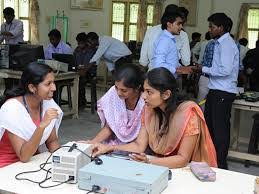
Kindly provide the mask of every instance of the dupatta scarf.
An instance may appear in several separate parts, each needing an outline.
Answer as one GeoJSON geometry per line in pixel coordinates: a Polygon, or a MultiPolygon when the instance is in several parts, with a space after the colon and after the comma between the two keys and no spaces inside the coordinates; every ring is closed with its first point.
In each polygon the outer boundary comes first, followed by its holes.
{"type": "Polygon", "coordinates": [[[127,110],[126,107],[125,100],[119,98],[119,97],[115,88],[115,85],[108,90],[108,91],[97,103],[97,112],[100,118],[102,127],[103,127],[107,124],[116,136],[115,140],[111,142],[108,141],[108,143],[115,144],[127,143],[132,141],[138,136],[141,126],[141,116],[144,105],[144,100],[140,97],[134,110],[133,111],[133,115],[131,119],[128,118],[127,110]]]}
{"type": "MultiPolygon", "coordinates": [[[[10,132],[27,141],[31,138],[37,127],[33,121],[32,120],[29,114],[23,104],[16,99],[10,99],[5,102],[2,106],[0,110],[0,141],[6,129],[10,132]]],[[[57,105],[53,99],[50,100],[44,100],[42,106],[42,115],[44,116],[45,112],[50,108],[54,108],[58,110],[59,116],[58,114],[58,118],[52,120],[49,125],[45,128],[39,145],[44,145],[49,136],[54,128],[56,129],[56,133],[58,137],[58,130],[62,119],[63,113],[59,106],[57,105]]]]}
{"type": "Polygon", "coordinates": [[[210,166],[217,167],[216,152],[204,118],[203,114],[201,110],[195,102],[187,101],[180,104],[177,108],[175,112],[171,117],[169,123],[169,128],[168,133],[161,136],[159,136],[159,117],[155,114],[154,110],[147,107],[145,107],[144,120],[144,124],[148,134],[149,138],[149,145],[152,150],[157,154],[165,156],[170,156],[178,147],[183,137],[186,128],[192,113],[194,111],[198,117],[199,123],[198,123],[200,134],[199,132],[197,140],[191,159],[193,161],[202,161],[207,162],[210,166]]]}

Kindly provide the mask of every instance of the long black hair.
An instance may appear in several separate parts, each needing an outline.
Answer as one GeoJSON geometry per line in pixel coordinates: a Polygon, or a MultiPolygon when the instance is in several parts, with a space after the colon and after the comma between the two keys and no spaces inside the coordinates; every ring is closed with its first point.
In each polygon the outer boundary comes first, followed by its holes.
{"type": "Polygon", "coordinates": [[[38,63],[37,62],[33,62],[26,66],[23,72],[18,86],[13,87],[12,89],[8,90],[5,91],[4,94],[0,103],[0,106],[7,100],[14,97],[22,96],[28,94],[32,94],[29,89],[28,86],[30,84],[34,84],[32,85],[36,86],[44,80],[48,73],[54,72],[53,71],[53,69],[47,65],[38,63]]]}
{"type": "Polygon", "coordinates": [[[125,86],[129,88],[137,89],[140,91],[142,91],[143,87],[144,77],[144,73],[140,68],[140,67],[134,64],[122,64],[124,65],[120,65],[115,71],[114,76],[115,81],[123,81],[124,86],[125,86]]]}
{"type": "Polygon", "coordinates": [[[173,115],[177,107],[180,103],[184,101],[183,97],[177,94],[177,85],[176,80],[171,72],[167,69],[163,67],[159,67],[161,68],[157,68],[153,69],[147,73],[146,78],[147,81],[150,86],[155,89],[159,91],[161,95],[166,91],[169,90],[171,91],[171,94],[169,98],[165,101],[166,105],[165,111],[163,112],[158,106],[154,109],[159,118],[159,135],[161,136],[168,133],[168,128],[169,122],[171,115],[173,115]],[[160,129],[162,125],[163,125],[163,129],[160,129]]]}

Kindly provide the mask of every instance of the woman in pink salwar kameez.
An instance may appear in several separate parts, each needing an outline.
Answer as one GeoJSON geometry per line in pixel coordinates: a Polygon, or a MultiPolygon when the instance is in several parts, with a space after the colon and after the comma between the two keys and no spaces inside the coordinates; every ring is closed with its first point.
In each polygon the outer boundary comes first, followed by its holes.
{"type": "Polygon", "coordinates": [[[141,97],[141,95],[144,78],[143,72],[139,68],[138,66],[131,64],[126,64],[117,69],[116,70],[114,75],[115,79],[115,85],[111,87],[105,95],[97,102],[98,114],[100,118],[102,127],[99,133],[91,140],[86,142],[91,143],[102,142],[114,145],[128,143],[136,139],[139,133],[141,126],[141,116],[144,105],[144,101],[141,97]]]}

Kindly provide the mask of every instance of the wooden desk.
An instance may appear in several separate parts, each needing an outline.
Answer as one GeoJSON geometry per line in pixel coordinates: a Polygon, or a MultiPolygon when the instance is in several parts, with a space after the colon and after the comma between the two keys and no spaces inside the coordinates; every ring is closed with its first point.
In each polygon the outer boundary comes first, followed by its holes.
{"type": "MultiPolygon", "coordinates": [[[[255,176],[235,172],[221,169],[214,168],[217,174],[215,182],[202,182],[197,179],[192,173],[188,167],[185,168],[175,169],[172,170],[172,180],[169,181],[168,186],[162,193],[163,194],[231,194],[253,194],[255,176]]],[[[88,191],[79,190],[77,184],[63,184],[59,186],[51,188],[45,189],[40,188],[38,185],[27,181],[19,181],[15,179],[15,175],[23,171],[34,170],[39,169],[39,164],[43,163],[50,154],[46,152],[33,157],[30,162],[26,163],[18,162],[3,168],[0,168],[0,191],[9,191],[6,193],[33,194],[55,194],[59,193],[66,194],[84,194],[88,191]]],[[[45,172],[41,172],[39,173],[29,174],[23,175],[23,177],[30,178],[34,180],[42,180],[45,176],[45,172]]],[[[44,185],[49,185],[56,184],[49,180],[44,185]]]]}
{"type": "MultiPolygon", "coordinates": [[[[77,73],[73,72],[67,72],[63,73],[55,74],[55,81],[68,80],[73,80],[72,83],[73,83],[72,92],[72,109],[66,112],[65,110],[64,114],[65,116],[70,115],[74,116],[72,117],[74,118],[78,118],[78,92],[79,80],[79,76],[77,73]]],[[[0,72],[0,78],[4,78],[20,79],[22,74],[22,71],[18,71],[7,69],[1,69],[0,72]]]]}
{"type": "Polygon", "coordinates": [[[259,102],[248,102],[244,100],[235,100],[233,103],[232,107],[234,110],[234,121],[232,131],[233,129],[233,136],[231,140],[232,150],[229,150],[228,155],[228,156],[241,159],[248,160],[252,161],[259,162],[259,157],[258,155],[250,154],[238,151],[239,136],[240,124],[240,111],[243,110],[248,111],[259,112],[259,102]]]}

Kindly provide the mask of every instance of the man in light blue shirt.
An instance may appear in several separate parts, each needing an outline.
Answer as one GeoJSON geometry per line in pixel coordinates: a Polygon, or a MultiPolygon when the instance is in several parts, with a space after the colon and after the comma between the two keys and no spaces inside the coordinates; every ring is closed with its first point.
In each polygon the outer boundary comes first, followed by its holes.
{"type": "Polygon", "coordinates": [[[234,41],[230,36],[229,33],[226,33],[223,35],[215,41],[214,54],[213,56],[212,67],[207,67],[205,66],[202,68],[202,72],[207,74],[210,76],[209,85],[208,84],[209,89],[219,90],[235,94],[238,92],[237,85],[237,80],[239,68],[239,52],[237,47],[234,41]]]}
{"type": "MultiPolygon", "coordinates": [[[[162,33],[163,31],[161,28],[161,24],[156,25],[150,28],[146,31],[144,39],[142,43],[139,62],[142,66],[148,66],[149,69],[152,69],[152,65],[151,63],[154,52],[154,43],[159,37],[162,33]]],[[[178,55],[182,65],[186,66],[190,65],[190,55],[191,57],[190,48],[188,34],[182,29],[180,33],[180,35],[176,35],[175,37],[177,49],[178,51],[178,55]]],[[[187,20],[187,16],[188,18],[189,11],[183,7],[179,7],[174,4],[170,4],[166,6],[164,13],[165,14],[173,13],[178,10],[184,17],[184,24],[187,20]]]]}
{"type": "Polygon", "coordinates": [[[55,29],[54,29],[50,31],[48,35],[49,36],[50,44],[46,47],[44,51],[45,59],[52,59],[52,55],[53,53],[68,54],[73,54],[73,50],[72,49],[68,44],[64,43],[61,39],[61,34],[59,30],[55,29]]]}
{"type": "Polygon", "coordinates": [[[182,30],[183,24],[183,18],[182,14],[177,11],[174,13],[167,14],[165,13],[161,19],[161,27],[163,31],[159,38],[155,41],[154,46],[154,54],[151,62],[152,64],[152,68],[164,67],[167,68],[176,78],[176,70],[179,66],[180,67],[177,48],[176,45],[176,41],[174,35],[179,35],[181,30],[182,30]]]}
{"type": "Polygon", "coordinates": [[[217,154],[218,167],[220,168],[227,169],[227,157],[230,141],[230,121],[232,104],[238,91],[237,86],[237,82],[239,67],[239,52],[235,42],[231,37],[229,33],[232,27],[232,20],[227,16],[223,13],[216,13],[211,15],[208,19],[209,23],[209,31],[212,37],[215,41],[212,65],[211,67],[202,66],[198,65],[196,70],[202,70],[202,73],[209,75],[209,85],[208,83],[209,91],[205,106],[205,117],[217,154]]]}

